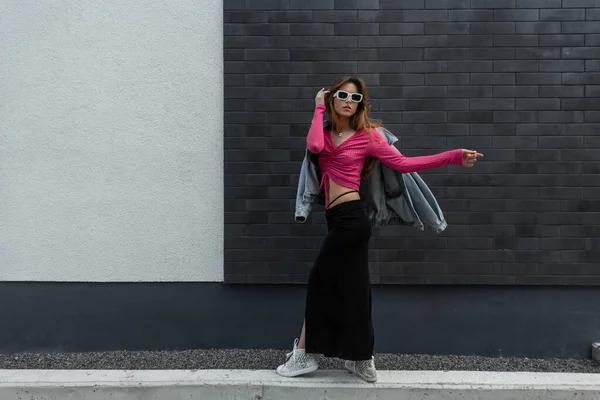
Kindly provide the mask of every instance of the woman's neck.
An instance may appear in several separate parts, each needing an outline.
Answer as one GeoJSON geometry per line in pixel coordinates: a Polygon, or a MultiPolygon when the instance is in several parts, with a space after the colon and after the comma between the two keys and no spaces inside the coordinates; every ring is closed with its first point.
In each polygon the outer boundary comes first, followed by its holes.
{"type": "Polygon", "coordinates": [[[337,125],[335,127],[338,132],[350,130],[351,129],[349,121],[349,119],[341,119],[337,125]]]}

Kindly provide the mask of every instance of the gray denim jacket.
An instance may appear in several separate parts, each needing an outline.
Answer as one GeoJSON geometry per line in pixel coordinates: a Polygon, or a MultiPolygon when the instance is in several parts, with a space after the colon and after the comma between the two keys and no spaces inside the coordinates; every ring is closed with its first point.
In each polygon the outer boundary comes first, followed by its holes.
{"type": "MultiPolygon", "coordinates": [[[[401,173],[375,160],[375,164],[372,174],[361,182],[360,189],[369,219],[373,227],[380,227],[388,225],[408,225],[423,231],[426,224],[436,233],[442,232],[447,226],[444,216],[433,194],[418,173],[401,173]]],[[[319,184],[319,177],[318,154],[313,154],[307,150],[301,166],[296,199],[295,218],[296,223],[304,223],[311,211],[313,203],[325,207],[324,191],[319,184]]],[[[394,149],[398,150],[393,144],[399,139],[385,128],[381,127],[376,129],[394,149]]]]}

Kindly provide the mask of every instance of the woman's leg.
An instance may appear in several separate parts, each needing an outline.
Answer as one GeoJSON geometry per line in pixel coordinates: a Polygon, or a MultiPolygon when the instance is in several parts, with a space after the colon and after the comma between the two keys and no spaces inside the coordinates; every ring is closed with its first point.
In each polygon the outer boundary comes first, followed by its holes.
{"type": "Polygon", "coordinates": [[[305,329],[306,323],[304,319],[302,328],[301,333],[298,344],[298,349],[305,349],[305,329]]]}
{"type": "Polygon", "coordinates": [[[326,319],[322,312],[323,305],[328,301],[322,295],[327,292],[322,289],[327,286],[329,279],[327,275],[327,257],[330,257],[331,249],[331,229],[324,241],[319,254],[309,274],[305,308],[305,316],[300,334],[300,338],[295,340],[292,352],[288,353],[286,362],[277,368],[277,374],[288,377],[298,376],[318,369],[318,364],[313,354],[314,350],[308,353],[306,350],[307,324],[312,333],[310,338],[311,343],[317,343],[317,347],[321,347],[323,342],[322,333],[324,331],[323,321],[326,319]]]}

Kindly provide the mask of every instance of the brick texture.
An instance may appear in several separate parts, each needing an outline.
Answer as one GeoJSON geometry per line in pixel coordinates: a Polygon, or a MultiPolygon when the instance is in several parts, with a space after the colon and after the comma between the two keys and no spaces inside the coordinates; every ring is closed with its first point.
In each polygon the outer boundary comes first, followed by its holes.
{"type": "Polygon", "coordinates": [[[420,155],[455,147],[476,148],[487,155],[474,170],[451,166],[421,173],[441,204],[450,227],[440,235],[404,227],[374,229],[370,257],[374,284],[600,285],[600,141],[596,136],[600,129],[600,18],[596,0],[264,0],[225,0],[224,22],[225,48],[225,281],[232,283],[304,283],[326,232],[324,213],[317,209],[304,225],[293,222],[296,186],[316,92],[346,74],[359,74],[369,84],[375,116],[400,138],[399,147],[405,155],[420,155]]]}

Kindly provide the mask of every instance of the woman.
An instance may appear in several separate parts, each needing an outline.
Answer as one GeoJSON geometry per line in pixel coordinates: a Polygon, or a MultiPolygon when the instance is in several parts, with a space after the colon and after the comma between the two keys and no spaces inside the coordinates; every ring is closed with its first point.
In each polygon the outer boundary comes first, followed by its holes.
{"type": "Polygon", "coordinates": [[[327,357],[337,357],[345,360],[345,368],[356,373],[367,382],[375,382],[377,378],[373,355],[374,337],[371,315],[371,294],[368,264],[368,253],[371,227],[359,193],[360,181],[371,172],[374,158],[402,173],[417,172],[451,164],[472,167],[482,154],[470,150],[458,149],[422,157],[405,157],[387,143],[375,129],[379,124],[369,119],[370,104],[366,86],[359,77],[344,77],[328,90],[321,89],[315,97],[316,106],[311,126],[307,136],[307,147],[310,152],[318,155],[318,164],[322,175],[321,186],[325,192],[326,215],[328,232],[309,276],[304,323],[299,339],[295,340],[292,352],[288,353],[286,362],[277,368],[277,374],[288,377],[298,376],[317,370],[318,364],[313,354],[322,354],[327,357]],[[331,121],[331,129],[323,129],[323,116],[326,111],[331,121]]]}

